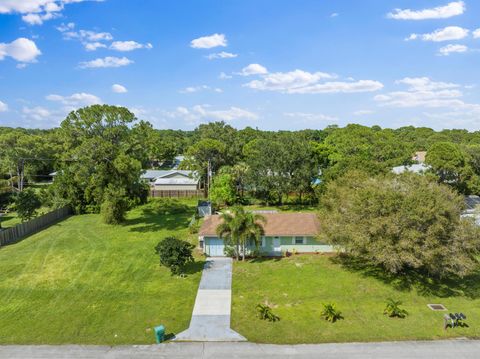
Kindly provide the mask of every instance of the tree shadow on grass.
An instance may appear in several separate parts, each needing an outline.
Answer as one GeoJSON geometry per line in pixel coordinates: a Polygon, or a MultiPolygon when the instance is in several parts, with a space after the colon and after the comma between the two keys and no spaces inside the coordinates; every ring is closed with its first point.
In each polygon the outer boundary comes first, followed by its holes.
{"type": "Polygon", "coordinates": [[[200,260],[198,261],[187,263],[183,269],[183,273],[187,275],[192,275],[202,271],[205,265],[206,261],[204,260],[200,260]]]}
{"type": "Polygon", "coordinates": [[[374,278],[401,291],[408,291],[416,289],[419,294],[423,296],[436,296],[442,298],[460,296],[464,296],[473,299],[480,298],[480,269],[468,276],[461,278],[456,276],[452,276],[439,279],[429,276],[428,274],[413,270],[409,270],[402,273],[393,274],[386,271],[380,266],[375,266],[365,262],[364,260],[351,257],[343,254],[329,259],[334,263],[339,264],[348,271],[359,273],[364,276],[374,278]]]}
{"type": "Polygon", "coordinates": [[[141,217],[131,219],[127,219],[124,223],[124,226],[131,227],[129,231],[142,233],[149,232],[153,232],[163,230],[171,230],[186,229],[188,226],[193,213],[193,211],[173,214],[159,214],[146,208],[141,217]]]}

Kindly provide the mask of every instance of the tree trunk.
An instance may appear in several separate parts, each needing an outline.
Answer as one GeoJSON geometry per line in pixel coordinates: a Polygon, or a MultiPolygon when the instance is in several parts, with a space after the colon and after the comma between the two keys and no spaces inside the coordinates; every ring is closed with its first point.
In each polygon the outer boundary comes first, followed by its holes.
{"type": "Polygon", "coordinates": [[[237,239],[236,244],[236,259],[238,262],[239,258],[239,251],[240,249],[239,242],[237,239]]]}

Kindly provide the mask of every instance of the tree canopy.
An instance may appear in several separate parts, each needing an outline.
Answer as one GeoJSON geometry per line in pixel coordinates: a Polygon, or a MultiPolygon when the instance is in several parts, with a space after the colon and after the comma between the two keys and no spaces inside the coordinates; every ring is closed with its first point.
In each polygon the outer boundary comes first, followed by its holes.
{"type": "Polygon", "coordinates": [[[327,241],[342,248],[346,253],[372,264],[379,265],[389,272],[400,273],[410,270],[419,270],[438,277],[451,274],[460,275],[468,274],[477,267],[480,247],[480,229],[469,219],[462,219],[460,215],[464,205],[463,198],[447,186],[437,183],[428,177],[407,173],[400,176],[382,175],[371,177],[364,173],[352,171],[328,184],[322,200],[322,208],[321,212],[323,235],[327,241]]]}

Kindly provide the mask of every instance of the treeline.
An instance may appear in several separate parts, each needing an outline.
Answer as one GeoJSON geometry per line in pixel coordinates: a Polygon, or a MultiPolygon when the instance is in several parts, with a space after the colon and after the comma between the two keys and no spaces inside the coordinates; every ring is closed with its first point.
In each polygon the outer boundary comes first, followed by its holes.
{"type": "MultiPolygon", "coordinates": [[[[58,171],[58,181],[77,183],[75,189],[57,193],[73,202],[80,212],[92,207],[98,211],[107,193],[116,193],[119,187],[130,199],[144,192],[133,179],[144,169],[168,167],[177,155],[186,156],[181,167],[196,171],[204,187],[210,190],[215,200],[228,204],[245,201],[249,198],[257,198],[270,203],[281,203],[288,198],[303,201],[315,201],[325,184],[352,169],[361,170],[372,175],[390,172],[392,167],[411,164],[415,151],[427,151],[427,162],[432,168],[431,174],[464,194],[478,194],[480,190],[480,132],[469,132],[465,130],[446,130],[438,132],[428,128],[403,127],[396,129],[383,129],[378,126],[368,127],[354,124],[344,127],[330,126],[321,130],[285,131],[264,131],[248,127],[240,131],[223,122],[204,123],[192,131],[154,129],[148,122],[138,121],[127,109],[97,105],[70,113],[59,128],[45,130],[0,127],[0,187],[4,193],[16,192],[33,183],[49,179],[49,172],[58,171]],[[128,186],[121,178],[127,178],[128,186]]],[[[65,182],[63,188],[70,188],[65,182]]]]}

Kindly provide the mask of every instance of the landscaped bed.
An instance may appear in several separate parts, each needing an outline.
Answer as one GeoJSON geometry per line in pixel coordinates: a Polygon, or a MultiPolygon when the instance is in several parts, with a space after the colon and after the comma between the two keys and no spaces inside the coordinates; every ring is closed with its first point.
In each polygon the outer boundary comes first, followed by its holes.
{"type": "Polygon", "coordinates": [[[407,277],[396,279],[383,275],[381,271],[363,268],[356,263],[340,264],[336,256],[318,255],[298,255],[287,258],[254,260],[246,262],[234,262],[233,285],[232,328],[251,341],[266,343],[305,343],[437,339],[455,337],[480,337],[480,276],[471,277],[460,282],[453,281],[439,284],[420,277],[407,277]],[[403,301],[402,305],[409,313],[406,319],[390,318],[383,314],[387,298],[403,301]],[[443,329],[443,315],[450,312],[462,312],[466,314],[468,327],[462,327],[443,329]],[[320,317],[323,303],[335,302],[344,319],[331,324],[320,317]],[[268,322],[257,318],[256,307],[259,303],[269,303],[274,313],[282,319],[277,322],[268,322]],[[446,306],[449,312],[434,312],[426,306],[430,303],[440,303],[446,306]]]}
{"type": "Polygon", "coordinates": [[[180,214],[160,215],[151,212],[145,213],[141,207],[129,212],[125,225],[111,226],[103,224],[99,215],[84,215],[71,217],[16,244],[0,248],[0,324],[0,344],[53,344],[72,343],[95,344],[141,344],[154,342],[153,325],[165,324],[167,333],[176,333],[188,327],[203,264],[202,259],[187,268],[187,278],[171,276],[169,269],[160,266],[154,247],[166,235],[176,235],[181,239],[194,238],[188,234],[187,226],[194,211],[193,201],[189,201],[189,211],[180,214]]]}

